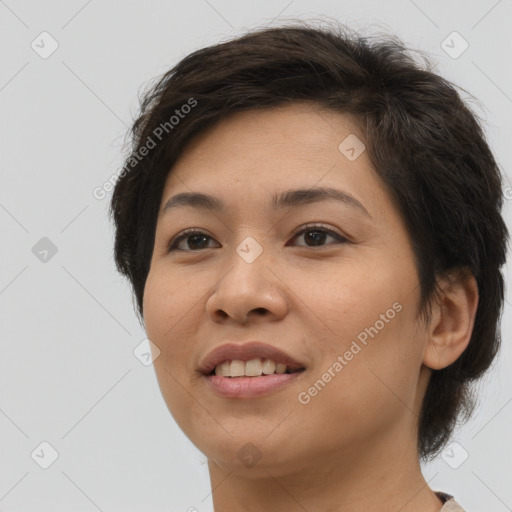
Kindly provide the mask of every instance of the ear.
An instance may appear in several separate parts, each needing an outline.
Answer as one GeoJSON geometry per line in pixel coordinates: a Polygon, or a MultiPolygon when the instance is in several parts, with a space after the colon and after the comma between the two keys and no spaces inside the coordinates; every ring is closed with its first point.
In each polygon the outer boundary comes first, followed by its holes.
{"type": "Polygon", "coordinates": [[[468,271],[458,271],[454,280],[447,277],[438,280],[442,293],[440,300],[432,308],[432,320],[428,328],[428,338],[422,362],[428,367],[435,370],[444,368],[455,362],[467,347],[472,335],[478,302],[478,287],[475,277],[468,271]]]}

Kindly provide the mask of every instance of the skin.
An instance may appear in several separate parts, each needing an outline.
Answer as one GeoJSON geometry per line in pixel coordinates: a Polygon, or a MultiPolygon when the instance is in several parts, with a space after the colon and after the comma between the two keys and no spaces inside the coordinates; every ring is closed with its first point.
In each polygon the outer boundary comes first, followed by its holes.
{"type": "Polygon", "coordinates": [[[153,256],[144,294],[144,318],[148,336],[161,352],[153,363],[164,400],[180,428],[208,458],[215,511],[354,511],[436,512],[443,506],[423,477],[418,460],[416,431],[421,404],[432,369],[443,368],[457,359],[469,343],[478,301],[477,281],[470,275],[449,287],[444,280],[445,298],[434,306],[430,325],[423,324],[417,316],[420,292],[417,270],[405,225],[365,152],[351,162],[337,148],[350,133],[363,139],[349,117],[322,109],[312,103],[295,103],[273,109],[235,113],[192,141],[169,174],[163,191],[161,208],[171,196],[181,192],[204,192],[220,198],[228,204],[225,213],[184,206],[158,218],[153,256]],[[227,341],[261,340],[285,350],[307,368],[293,383],[268,396],[250,399],[223,398],[211,392],[196,369],[207,352],[227,341]],[[327,186],[345,191],[362,203],[370,216],[347,204],[332,199],[273,212],[264,205],[276,191],[327,186]],[[296,398],[324,374],[365,328],[372,327],[395,302],[403,306],[324,387],[305,406],[296,398]],[[260,256],[248,264],[235,250],[250,235],[264,249],[260,256]],[[168,252],[171,240],[188,228],[196,228],[211,238],[181,240],[182,251],[168,252]],[[299,233],[305,224],[314,222],[341,235],[345,242],[323,233],[299,233]],[[249,442],[261,458],[251,466],[240,457],[249,442]]]}

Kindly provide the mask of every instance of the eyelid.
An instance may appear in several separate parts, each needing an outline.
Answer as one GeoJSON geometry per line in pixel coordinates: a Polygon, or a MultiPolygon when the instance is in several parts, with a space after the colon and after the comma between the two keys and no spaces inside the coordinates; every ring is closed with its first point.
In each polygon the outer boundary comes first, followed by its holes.
{"type": "MultiPolygon", "coordinates": [[[[337,239],[338,243],[350,243],[350,239],[346,236],[337,232],[331,228],[315,222],[303,225],[296,230],[292,236],[291,241],[308,230],[316,230],[323,231],[332,237],[337,239]]],[[[209,235],[203,228],[188,228],[174,237],[168,245],[168,251],[170,252],[174,251],[189,252],[199,252],[201,250],[187,250],[177,249],[176,247],[182,240],[187,238],[187,236],[194,234],[202,235],[203,234],[209,238],[215,240],[213,236],[209,235]]],[[[314,246],[303,245],[298,247],[308,247],[313,249],[316,247],[314,246]]],[[[317,247],[325,247],[333,244],[325,244],[317,247]]]]}
{"type": "Polygon", "coordinates": [[[308,230],[314,230],[316,229],[324,231],[328,234],[336,238],[343,240],[345,243],[350,241],[348,237],[344,235],[325,225],[312,222],[314,223],[309,223],[302,226],[298,228],[292,238],[294,238],[299,235],[308,230]]]}
{"type": "Polygon", "coordinates": [[[179,233],[169,242],[168,247],[168,251],[174,250],[179,250],[183,252],[199,252],[197,251],[186,251],[174,248],[183,239],[193,234],[204,234],[213,240],[214,240],[214,237],[207,233],[204,229],[200,228],[188,228],[183,231],[179,233]]]}

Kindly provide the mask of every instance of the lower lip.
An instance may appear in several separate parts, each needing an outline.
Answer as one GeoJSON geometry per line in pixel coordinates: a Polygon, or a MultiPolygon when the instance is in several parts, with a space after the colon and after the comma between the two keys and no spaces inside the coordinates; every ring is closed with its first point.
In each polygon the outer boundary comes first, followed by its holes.
{"type": "Polygon", "coordinates": [[[252,398],[265,396],[289,384],[301,375],[304,371],[287,374],[280,374],[264,375],[257,377],[225,377],[214,375],[205,376],[207,382],[213,391],[224,397],[235,398],[252,398]]]}

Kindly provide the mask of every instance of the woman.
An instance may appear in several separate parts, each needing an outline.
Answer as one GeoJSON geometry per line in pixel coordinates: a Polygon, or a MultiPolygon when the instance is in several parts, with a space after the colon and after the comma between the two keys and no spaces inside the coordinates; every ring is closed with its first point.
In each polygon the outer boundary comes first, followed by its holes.
{"type": "Polygon", "coordinates": [[[165,402],[180,428],[207,457],[215,511],[378,511],[425,512],[463,510],[451,495],[429,487],[422,474],[419,461],[432,459],[448,442],[457,418],[471,413],[470,384],[489,368],[500,343],[499,321],[504,298],[501,268],[505,261],[508,233],[501,214],[501,174],[475,117],[451,84],[431,71],[427,60],[420,65],[396,39],[374,40],[351,34],[346,29],[289,26],[259,30],[188,55],[147,92],[133,129],[133,147],[114,190],[110,211],[116,225],[115,256],[117,267],[132,283],[140,318],[153,345],[155,370],[165,402]]]}

